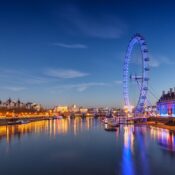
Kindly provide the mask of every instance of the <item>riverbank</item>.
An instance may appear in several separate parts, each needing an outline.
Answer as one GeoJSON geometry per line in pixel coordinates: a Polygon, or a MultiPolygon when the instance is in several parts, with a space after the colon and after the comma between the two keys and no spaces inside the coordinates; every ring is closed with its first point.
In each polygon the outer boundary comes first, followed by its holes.
{"type": "Polygon", "coordinates": [[[40,116],[38,117],[22,117],[14,118],[16,117],[10,118],[4,118],[0,119],[0,126],[7,125],[8,125],[8,122],[12,122],[13,121],[14,122],[18,120],[27,120],[31,122],[44,120],[48,120],[48,119],[53,117],[43,116],[42,117],[40,116]]]}
{"type": "MultiPolygon", "coordinates": [[[[12,117],[6,118],[8,117],[0,118],[0,126],[7,125],[8,125],[8,122],[14,122],[20,120],[22,120],[32,122],[44,120],[47,120],[54,119],[54,116],[43,116],[29,117],[25,116],[27,117],[22,116],[24,117],[12,117]]],[[[82,119],[82,115],[77,115],[74,117],[81,117],[82,119]]],[[[93,115],[89,115],[86,117],[93,117],[93,115]]],[[[65,118],[67,117],[62,117],[65,118]]]]}
{"type": "Polygon", "coordinates": [[[146,121],[148,122],[144,122],[133,124],[137,126],[138,124],[138,126],[142,125],[146,125],[152,127],[150,126],[155,127],[163,129],[166,129],[170,131],[175,133],[175,126],[168,125],[164,123],[160,122],[150,121],[146,121]]]}
{"type": "MultiPolygon", "coordinates": [[[[20,120],[27,120],[31,122],[39,121],[44,120],[52,119],[53,117],[44,116],[40,117],[42,116],[39,116],[35,117],[22,117],[14,118],[16,117],[10,118],[1,118],[0,121],[0,126],[7,125],[8,125],[8,121],[9,122],[20,120]]],[[[149,121],[142,123],[137,123],[134,125],[144,125],[151,126],[155,127],[169,130],[175,133],[175,125],[171,126],[172,125],[167,125],[165,121],[165,120],[160,122],[160,121],[157,122],[152,120],[150,121],[149,121]]]]}
{"type": "Polygon", "coordinates": [[[160,128],[169,130],[173,132],[175,132],[175,126],[166,125],[165,123],[157,122],[158,123],[151,121],[150,121],[146,123],[148,126],[152,126],[160,128]]]}

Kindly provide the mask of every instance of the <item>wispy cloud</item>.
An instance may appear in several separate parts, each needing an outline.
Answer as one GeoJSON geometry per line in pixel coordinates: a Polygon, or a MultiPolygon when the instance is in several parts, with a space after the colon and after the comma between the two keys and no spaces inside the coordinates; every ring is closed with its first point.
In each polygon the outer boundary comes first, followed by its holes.
{"type": "Polygon", "coordinates": [[[2,87],[3,89],[12,91],[17,92],[27,89],[24,87],[16,87],[10,86],[8,87],[2,87]]]}
{"type": "MultiPolygon", "coordinates": [[[[55,86],[59,83],[58,78],[61,80],[62,79],[68,79],[84,77],[90,75],[87,73],[76,70],[68,69],[49,69],[45,71],[33,72],[32,73],[25,70],[26,71],[21,70],[17,70],[1,69],[0,72],[1,81],[0,84],[0,88],[3,90],[7,90],[15,92],[21,91],[26,89],[30,87],[32,89],[44,87],[55,86]]],[[[82,91],[87,88],[87,84],[83,86],[85,87],[81,86],[78,87],[76,86],[79,91],[82,91]]]]}
{"type": "Polygon", "coordinates": [[[89,88],[94,87],[105,86],[108,84],[104,83],[100,82],[101,83],[97,82],[99,83],[95,82],[97,83],[94,82],[92,83],[87,83],[79,84],[76,86],[77,90],[77,91],[82,92],[89,88]]]}
{"type": "Polygon", "coordinates": [[[160,65],[160,63],[157,59],[151,58],[150,65],[152,67],[159,67],[160,65]]]}
{"type": "Polygon", "coordinates": [[[83,34],[87,36],[92,37],[107,39],[113,39],[119,38],[125,33],[127,29],[127,25],[120,19],[116,17],[116,15],[108,13],[109,14],[107,14],[102,11],[98,13],[101,13],[97,15],[97,14],[92,12],[91,14],[87,13],[81,9],[74,5],[71,5],[64,7],[64,10],[59,10],[60,14],[60,15],[67,23],[65,29],[69,31],[70,33],[79,34],[83,34]]]}
{"type": "Polygon", "coordinates": [[[40,72],[40,75],[37,75],[37,73],[30,72],[22,70],[5,69],[1,69],[0,72],[1,81],[3,81],[3,83],[7,83],[19,85],[25,84],[31,85],[29,84],[34,85],[32,84],[38,85],[43,84],[48,82],[48,78],[43,76],[43,74],[42,76],[40,72]]]}
{"type": "Polygon", "coordinates": [[[74,84],[60,85],[59,87],[55,87],[55,89],[68,90],[74,89],[79,92],[82,92],[90,88],[94,87],[98,87],[102,86],[100,87],[106,86],[110,85],[109,84],[102,82],[90,82],[86,83],[82,83],[74,84]]]}
{"type": "Polygon", "coordinates": [[[158,67],[164,64],[169,65],[174,65],[175,63],[175,61],[170,59],[169,57],[160,55],[156,56],[152,56],[151,54],[150,59],[151,57],[150,62],[150,66],[153,67],[158,67]]]}
{"type": "Polygon", "coordinates": [[[86,45],[82,44],[72,44],[58,43],[53,43],[54,46],[57,46],[65,48],[76,49],[84,49],[88,48],[86,45]]]}
{"type": "Polygon", "coordinates": [[[87,73],[81,72],[77,70],[65,69],[50,69],[46,71],[46,75],[53,77],[60,78],[68,79],[73,78],[77,78],[84,77],[90,75],[87,73]]]}
{"type": "Polygon", "coordinates": [[[117,84],[122,84],[122,81],[120,80],[115,80],[114,83],[117,84]]]}
{"type": "Polygon", "coordinates": [[[94,37],[106,39],[110,39],[115,38],[113,39],[120,38],[123,34],[124,32],[123,27],[124,27],[122,23],[119,20],[115,19],[114,21],[113,17],[104,17],[104,21],[100,23],[92,19],[84,20],[83,19],[83,18],[76,19],[75,23],[82,33],[83,33],[89,36],[94,37]],[[89,27],[90,26],[92,27],[89,27]]]}
{"type": "Polygon", "coordinates": [[[41,85],[49,82],[52,80],[47,79],[49,78],[43,77],[31,76],[26,79],[24,79],[24,82],[28,84],[35,85],[41,85]]]}
{"type": "MultiPolygon", "coordinates": [[[[149,58],[150,56],[150,61],[149,63],[150,67],[158,67],[162,65],[174,65],[175,63],[175,61],[166,56],[162,55],[156,55],[158,56],[154,55],[150,55],[149,58]]],[[[133,64],[140,65],[142,64],[142,59],[140,55],[140,58],[136,57],[131,58],[131,61],[129,61],[133,64]]]]}

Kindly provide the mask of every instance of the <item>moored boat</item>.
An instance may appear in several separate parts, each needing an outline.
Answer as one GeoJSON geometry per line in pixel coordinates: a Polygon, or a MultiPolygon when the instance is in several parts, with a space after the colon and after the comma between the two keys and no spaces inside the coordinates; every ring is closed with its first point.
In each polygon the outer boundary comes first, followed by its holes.
{"type": "Polygon", "coordinates": [[[114,121],[112,122],[108,122],[108,125],[112,127],[119,127],[120,125],[120,124],[114,121]]]}
{"type": "Polygon", "coordinates": [[[63,116],[54,116],[53,119],[63,119],[63,116]]]}
{"type": "Polygon", "coordinates": [[[10,125],[21,124],[21,122],[17,120],[18,121],[8,121],[7,124],[10,125]]]}
{"type": "Polygon", "coordinates": [[[26,124],[30,122],[29,120],[19,120],[17,121],[21,124],[26,124]]]}
{"type": "Polygon", "coordinates": [[[29,120],[17,120],[13,121],[8,121],[7,124],[10,125],[22,124],[26,124],[30,122],[29,120]]]}
{"type": "Polygon", "coordinates": [[[104,124],[108,124],[109,120],[110,119],[106,118],[102,120],[104,124]]]}
{"type": "Polygon", "coordinates": [[[107,131],[117,131],[117,128],[115,127],[108,126],[104,128],[106,132],[107,131]]]}

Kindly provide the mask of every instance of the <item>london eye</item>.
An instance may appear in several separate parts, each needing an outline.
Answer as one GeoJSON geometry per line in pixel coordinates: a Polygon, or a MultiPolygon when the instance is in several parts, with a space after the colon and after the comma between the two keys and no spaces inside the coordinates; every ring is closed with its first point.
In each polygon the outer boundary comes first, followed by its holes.
{"type": "Polygon", "coordinates": [[[128,45],[128,46],[124,60],[123,71],[123,88],[124,102],[125,106],[129,109],[133,109],[130,107],[134,106],[134,110],[132,111],[135,115],[139,114],[144,113],[144,109],[146,104],[149,100],[147,98],[148,89],[149,75],[150,68],[149,65],[150,58],[148,56],[148,51],[147,44],[143,36],[142,35],[137,33],[131,39],[128,45]],[[136,46],[137,45],[138,46],[140,54],[139,61],[138,61],[136,66],[139,67],[140,71],[138,72],[137,73],[136,68],[132,69],[131,67],[132,59],[132,54],[133,50],[136,46]],[[133,104],[134,102],[130,99],[131,93],[134,93],[134,91],[138,91],[137,95],[139,96],[135,98],[135,104],[133,104]],[[132,92],[129,91],[130,84],[134,82],[137,86],[137,89],[132,90],[132,92]]]}

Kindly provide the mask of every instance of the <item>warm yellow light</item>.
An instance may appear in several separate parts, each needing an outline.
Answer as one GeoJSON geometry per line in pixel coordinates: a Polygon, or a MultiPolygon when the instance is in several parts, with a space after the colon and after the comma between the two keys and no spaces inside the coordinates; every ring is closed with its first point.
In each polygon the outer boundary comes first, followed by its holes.
{"type": "Polygon", "coordinates": [[[126,113],[131,112],[132,112],[134,108],[135,107],[131,105],[127,106],[125,104],[124,109],[124,110],[126,113]]]}

